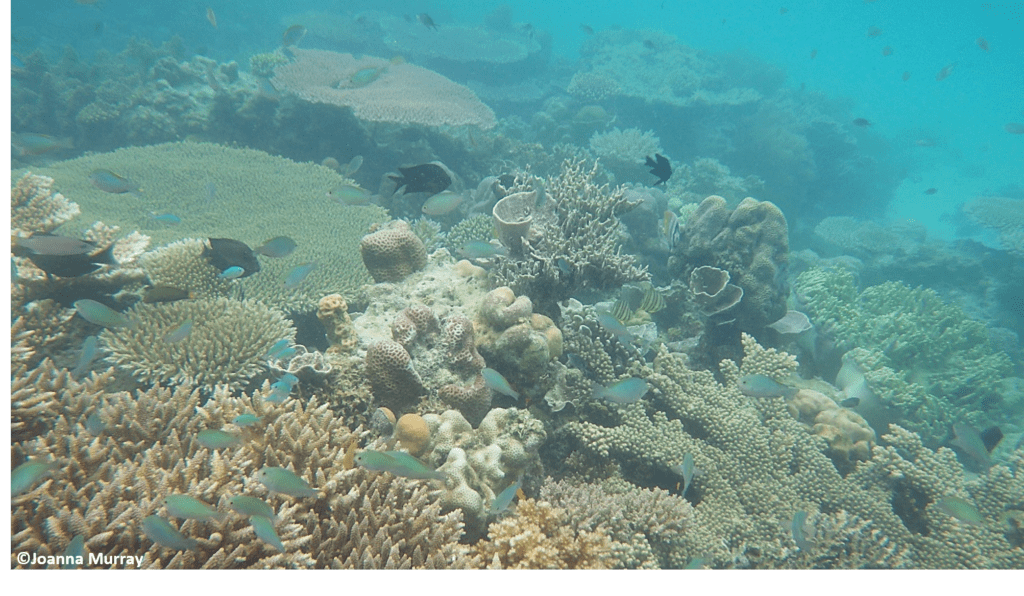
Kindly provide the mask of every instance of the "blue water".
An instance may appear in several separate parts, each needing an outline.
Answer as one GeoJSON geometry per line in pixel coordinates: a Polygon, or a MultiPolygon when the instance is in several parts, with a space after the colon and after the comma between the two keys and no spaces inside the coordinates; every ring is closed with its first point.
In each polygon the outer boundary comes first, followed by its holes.
{"type": "MultiPolygon", "coordinates": [[[[276,50],[292,15],[308,11],[352,15],[367,9],[398,15],[428,14],[439,25],[481,26],[496,9],[509,4],[516,28],[528,24],[550,43],[551,55],[509,78],[551,83],[541,101],[493,106],[500,123],[490,134],[542,135],[531,123],[537,113],[566,121],[571,119],[542,101],[563,99],[575,112],[581,103],[563,93],[572,74],[590,70],[580,48],[606,30],[659,31],[675,36],[677,42],[714,57],[730,56],[748,87],[763,82],[765,113],[758,122],[755,108],[667,108],[635,99],[606,101],[617,128],[651,129],[677,167],[702,156],[720,159],[736,176],[759,175],[768,181],[762,193],[782,207],[789,226],[791,255],[809,246],[817,248],[812,230],[825,217],[845,214],[886,223],[908,220],[924,224],[929,238],[942,240],[942,254],[960,268],[949,280],[934,273],[942,268],[921,253],[921,274],[907,257],[894,268],[893,280],[937,288],[943,301],[955,303],[983,322],[1013,362],[1015,376],[1024,374],[1020,356],[1024,325],[1024,277],[1020,254],[1009,253],[992,232],[964,225],[961,206],[981,195],[1005,196],[1024,201],[1024,134],[1013,134],[1012,123],[1024,123],[1024,2],[971,2],[947,0],[726,0],[715,2],[668,0],[604,1],[375,1],[185,0],[177,2],[105,0],[85,5],[71,0],[14,0],[12,6],[12,66],[22,70],[33,51],[41,51],[53,67],[69,45],[86,64],[123,51],[133,38],[147,40],[155,47],[178,36],[187,60],[196,54],[249,69],[249,56],[276,50]],[[752,146],[729,146],[770,136],[775,115],[798,116],[802,105],[813,106],[841,132],[813,141],[811,174],[786,176],[790,164],[776,164],[752,146]],[[736,114],[737,122],[713,122],[704,128],[682,120],[680,114],[736,114]],[[973,277],[962,270],[974,259],[1007,275],[985,271],[973,277]],[[708,131],[721,132],[721,139],[699,137],[708,131]],[[937,74],[952,64],[949,76],[938,81],[937,74]],[[208,7],[216,13],[216,28],[207,18],[208,7]],[[758,130],[745,137],[744,125],[758,130]]],[[[276,144],[271,138],[258,147],[300,161],[320,161],[332,151],[345,163],[350,159],[330,131],[313,126],[276,144]]],[[[1006,380],[1007,408],[985,413],[1006,426],[1015,443],[1022,437],[1020,380],[1006,380]]],[[[13,158],[18,169],[112,147],[90,147],[88,138],[75,138],[75,151],[13,158]]],[[[72,136],[76,125],[73,114],[63,122],[43,121],[37,128],[12,132],[72,136]]],[[[876,284],[887,274],[884,255],[874,254],[856,266],[876,284]]],[[[369,155],[358,180],[368,188],[395,164],[374,163],[369,155]]],[[[668,285],[664,252],[644,255],[658,281],[668,285]]],[[[357,52],[356,48],[316,46],[312,36],[301,47],[357,52]]],[[[572,140],[584,148],[592,129],[572,140]]],[[[387,146],[379,152],[397,161],[397,150],[387,146]]],[[[444,72],[459,83],[471,85],[470,79],[444,72]]],[[[780,119],[779,131],[798,127],[780,119]]],[[[207,200],[219,201],[210,182],[207,200]]],[[[362,139],[365,148],[385,141],[362,139]]],[[[782,156],[786,143],[770,146],[782,156]]],[[[213,142],[237,142],[232,138],[215,138],[213,142]]],[[[776,283],[788,271],[780,266],[776,283]]]]}

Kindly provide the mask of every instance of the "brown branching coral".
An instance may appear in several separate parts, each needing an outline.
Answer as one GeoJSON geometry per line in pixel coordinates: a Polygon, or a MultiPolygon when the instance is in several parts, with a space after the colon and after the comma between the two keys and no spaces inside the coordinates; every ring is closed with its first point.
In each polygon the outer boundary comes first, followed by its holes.
{"type": "Polygon", "coordinates": [[[602,529],[589,530],[577,529],[565,523],[568,512],[547,502],[528,499],[519,503],[515,515],[491,525],[488,531],[488,539],[479,541],[473,548],[473,553],[481,565],[494,569],[606,569],[612,566],[611,552],[615,544],[602,529]]]}
{"type": "Polygon", "coordinates": [[[79,206],[51,188],[55,180],[49,177],[34,175],[29,172],[21,177],[11,190],[11,228],[21,235],[29,235],[33,233],[47,233],[51,232],[80,213],[79,206]]]}
{"type": "MultiPolygon", "coordinates": [[[[436,492],[426,483],[344,467],[343,453],[358,436],[313,397],[307,404],[295,399],[279,406],[264,402],[268,386],[250,396],[234,397],[220,390],[208,404],[198,408],[198,393],[186,385],[173,391],[159,387],[133,397],[127,393],[108,394],[101,412],[109,424],[99,437],[88,436],[73,413],[59,418],[52,431],[36,440],[14,447],[15,463],[31,454],[60,462],[61,471],[14,501],[12,511],[14,551],[32,550],[44,555],[60,554],[75,534],[86,536],[86,551],[113,555],[141,555],[143,567],[177,568],[300,567],[379,568],[452,568],[466,565],[458,541],[462,531],[461,513],[441,514],[436,492]],[[177,525],[182,533],[198,542],[193,550],[178,551],[153,544],[140,529],[141,520],[151,514],[167,517],[161,501],[169,494],[188,494],[228,514],[220,521],[189,520],[177,525]],[[285,547],[283,554],[257,538],[245,517],[228,512],[228,499],[235,495],[252,495],[269,502],[280,519],[275,528],[285,547]],[[264,466],[286,467],[307,480],[317,491],[317,497],[301,498],[269,495],[255,477],[264,466]],[[233,429],[228,422],[242,412],[253,412],[262,418],[259,425],[238,431],[243,442],[235,447],[208,449],[196,436],[204,428],[233,429]]],[[[78,412],[91,397],[64,394],[60,398],[78,412]]]]}

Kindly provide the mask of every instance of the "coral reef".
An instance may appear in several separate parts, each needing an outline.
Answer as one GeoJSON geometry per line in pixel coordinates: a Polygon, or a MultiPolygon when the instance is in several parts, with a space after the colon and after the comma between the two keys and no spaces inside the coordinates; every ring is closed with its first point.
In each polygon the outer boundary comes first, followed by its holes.
{"type": "Polygon", "coordinates": [[[74,196],[82,211],[81,220],[98,220],[127,229],[142,229],[158,244],[189,238],[225,237],[239,240],[254,248],[273,236],[289,236],[299,245],[295,252],[284,259],[261,259],[261,272],[233,283],[244,287],[245,297],[285,309],[312,310],[322,296],[333,293],[349,295],[371,279],[359,262],[358,242],[372,224],[389,220],[384,210],[376,206],[346,206],[330,198],[326,193],[333,188],[352,181],[323,166],[307,163],[302,164],[252,149],[231,148],[208,143],[180,142],[142,147],[124,147],[113,152],[93,154],[39,168],[67,195],[74,196]],[[105,193],[89,183],[89,172],[97,168],[108,169],[142,184],[139,196],[105,193]],[[281,286],[288,271],[302,262],[337,263],[335,267],[320,266],[295,288],[281,286]],[[182,220],[174,226],[158,224],[146,212],[166,213],[169,205],[175,205],[174,214],[182,220]]]}
{"type": "Polygon", "coordinates": [[[1024,200],[993,196],[982,196],[974,199],[964,206],[964,213],[981,226],[995,230],[998,235],[999,242],[1010,252],[1015,254],[1019,257],[1024,257],[1024,200]]]}
{"type": "Polygon", "coordinates": [[[27,171],[11,188],[11,229],[24,236],[34,233],[50,233],[63,224],[80,214],[80,207],[60,193],[53,190],[54,179],[46,176],[34,175],[27,171]]]}
{"type": "Polygon", "coordinates": [[[543,182],[533,177],[517,182],[521,187],[509,189],[510,194],[544,186],[544,203],[535,209],[529,239],[524,239],[524,257],[499,260],[492,274],[496,285],[509,287],[518,294],[530,296],[540,313],[557,314],[555,303],[583,288],[609,289],[616,288],[629,281],[647,280],[647,271],[634,265],[634,257],[619,250],[623,241],[618,217],[637,205],[624,198],[622,189],[610,189],[596,184],[597,164],[588,169],[583,161],[565,160],[559,175],[543,182]]]}
{"type": "Polygon", "coordinates": [[[356,117],[365,121],[434,126],[472,125],[484,129],[493,128],[496,122],[493,112],[468,89],[430,70],[407,63],[396,63],[370,56],[356,58],[352,55],[320,50],[292,49],[294,57],[291,63],[276,67],[272,81],[276,88],[288,91],[307,101],[350,108],[356,117]],[[356,74],[376,71],[376,76],[364,84],[356,74]]]}
{"type": "Polygon", "coordinates": [[[200,408],[198,393],[185,384],[173,391],[159,387],[134,396],[124,392],[106,394],[102,404],[94,403],[91,392],[63,391],[58,399],[62,415],[46,435],[14,447],[13,461],[23,461],[28,452],[63,463],[60,472],[12,502],[13,550],[32,551],[44,556],[60,554],[76,534],[86,536],[86,551],[110,556],[139,555],[145,568],[458,568],[471,564],[458,542],[462,532],[459,512],[441,514],[437,495],[423,483],[344,467],[343,453],[358,436],[315,399],[266,408],[260,392],[237,398],[219,390],[212,400],[200,408]],[[179,529],[197,543],[194,549],[178,551],[153,544],[140,530],[141,519],[151,514],[162,515],[162,497],[173,493],[190,495],[226,512],[231,495],[252,495],[268,501],[280,519],[275,528],[283,543],[284,553],[257,539],[246,517],[230,513],[221,521],[186,520],[179,529]],[[254,478],[263,466],[285,467],[308,479],[319,495],[313,499],[270,495],[254,478]],[[252,411],[261,417],[260,426],[244,430],[239,447],[210,450],[195,437],[200,429],[222,427],[239,414],[252,411]],[[108,425],[99,438],[88,435],[79,420],[91,408],[98,408],[108,425]]]}
{"type": "Polygon", "coordinates": [[[179,289],[197,298],[210,298],[225,297],[231,295],[234,286],[230,280],[219,277],[220,271],[215,268],[203,254],[207,246],[206,241],[192,238],[186,238],[145,253],[140,259],[142,267],[153,286],[164,286],[179,289]]]}
{"type": "Polygon", "coordinates": [[[105,330],[100,336],[102,343],[110,352],[108,359],[127,371],[136,379],[145,383],[187,383],[209,391],[222,385],[235,392],[264,368],[263,358],[270,348],[281,339],[294,340],[294,329],[281,313],[258,302],[215,298],[152,304],[139,303],[125,314],[136,326],[105,330]],[[168,342],[166,336],[188,320],[193,324],[191,331],[182,341],[168,342]]]}

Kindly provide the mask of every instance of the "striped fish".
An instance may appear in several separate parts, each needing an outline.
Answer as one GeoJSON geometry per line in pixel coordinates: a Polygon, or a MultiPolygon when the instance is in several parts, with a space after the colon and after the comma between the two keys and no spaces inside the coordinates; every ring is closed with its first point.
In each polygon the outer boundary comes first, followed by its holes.
{"type": "Polygon", "coordinates": [[[642,284],[643,293],[639,308],[650,314],[652,314],[664,309],[666,305],[664,298],[653,286],[649,281],[642,284]]]}
{"type": "Polygon", "coordinates": [[[618,299],[614,304],[610,312],[611,315],[621,322],[627,322],[632,316],[633,312],[626,300],[618,299]]]}

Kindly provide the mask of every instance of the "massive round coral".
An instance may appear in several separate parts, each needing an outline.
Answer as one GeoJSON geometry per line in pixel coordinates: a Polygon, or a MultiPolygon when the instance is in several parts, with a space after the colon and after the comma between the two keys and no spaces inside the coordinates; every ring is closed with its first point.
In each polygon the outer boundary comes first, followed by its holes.
{"type": "Polygon", "coordinates": [[[412,272],[423,269],[427,262],[425,245],[413,232],[409,224],[401,220],[395,220],[382,228],[361,238],[360,248],[364,264],[376,282],[399,282],[412,272]]]}

